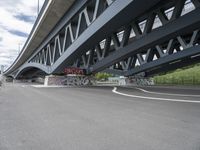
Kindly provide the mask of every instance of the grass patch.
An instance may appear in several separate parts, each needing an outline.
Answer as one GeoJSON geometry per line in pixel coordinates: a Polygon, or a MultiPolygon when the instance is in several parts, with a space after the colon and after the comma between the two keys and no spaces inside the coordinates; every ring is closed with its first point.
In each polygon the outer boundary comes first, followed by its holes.
{"type": "Polygon", "coordinates": [[[164,75],[156,76],[154,78],[154,82],[159,85],[164,85],[162,84],[167,85],[200,85],[200,64],[198,64],[194,66],[188,68],[188,67],[183,69],[179,69],[175,71],[164,75]]]}

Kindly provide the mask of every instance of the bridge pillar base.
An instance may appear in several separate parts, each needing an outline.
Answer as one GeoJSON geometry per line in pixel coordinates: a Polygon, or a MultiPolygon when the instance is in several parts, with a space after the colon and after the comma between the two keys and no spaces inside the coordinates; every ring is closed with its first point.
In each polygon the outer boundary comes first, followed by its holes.
{"type": "Polygon", "coordinates": [[[88,76],[80,75],[71,75],[63,76],[59,76],[49,75],[51,76],[46,76],[45,78],[44,85],[47,86],[55,85],[58,86],[86,86],[93,85],[94,81],[92,77],[88,76]]]}

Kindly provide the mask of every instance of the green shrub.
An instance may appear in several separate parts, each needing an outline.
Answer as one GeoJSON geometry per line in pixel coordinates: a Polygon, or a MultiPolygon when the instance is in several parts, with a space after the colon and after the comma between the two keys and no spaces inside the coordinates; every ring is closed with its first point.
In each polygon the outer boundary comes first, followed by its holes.
{"type": "Polygon", "coordinates": [[[108,80],[109,77],[113,77],[113,75],[108,73],[98,72],[100,73],[95,74],[95,78],[100,81],[104,81],[108,80]]]}

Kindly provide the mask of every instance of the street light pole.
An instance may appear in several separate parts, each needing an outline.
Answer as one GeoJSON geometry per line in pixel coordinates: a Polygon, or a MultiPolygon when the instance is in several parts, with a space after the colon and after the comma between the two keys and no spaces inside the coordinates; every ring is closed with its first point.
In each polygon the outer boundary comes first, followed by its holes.
{"type": "Polygon", "coordinates": [[[39,16],[39,11],[40,7],[39,0],[38,1],[37,13],[39,16]]]}

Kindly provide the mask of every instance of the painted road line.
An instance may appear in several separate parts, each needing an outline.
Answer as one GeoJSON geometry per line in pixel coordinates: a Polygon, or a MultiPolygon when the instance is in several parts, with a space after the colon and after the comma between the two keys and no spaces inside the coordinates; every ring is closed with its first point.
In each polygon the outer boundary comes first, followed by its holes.
{"type": "Polygon", "coordinates": [[[39,88],[66,88],[71,86],[66,86],[52,85],[47,86],[45,85],[31,85],[32,87],[39,88]]]}
{"type": "Polygon", "coordinates": [[[176,94],[166,93],[156,92],[148,91],[144,89],[140,88],[136,88],[135,86],[135,89],[139,90],[145,93],[153,94],[164,95],[174,96],[187,97],[200,97],[200,95],[192,95],[180,94],[176,94]]]}
{"type": "Polygon", "coordinates": [[[117,87],[114,87],[112,91],[113,93],[124,96],[129,97],[143,99],[153,100],[158,101],[164,101],[177,102],[192,103],[200,103],[200,101],[189,100],[175,99],[162,98],[154,97],[147,97],[143,96],[133,95],[127,94],[120,92],[117,91],[117,87]]]}

